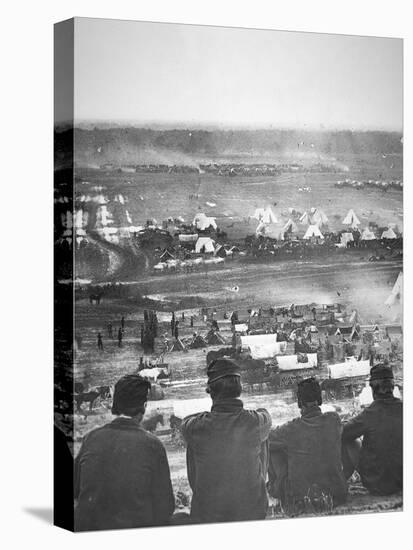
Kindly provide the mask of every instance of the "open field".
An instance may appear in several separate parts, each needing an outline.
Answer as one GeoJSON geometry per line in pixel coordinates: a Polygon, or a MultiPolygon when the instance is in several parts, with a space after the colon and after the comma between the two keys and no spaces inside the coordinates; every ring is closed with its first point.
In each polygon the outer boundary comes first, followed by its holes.
{"type": "MultiPolygon", "coordinates": [[[[189,273],[151,274],[153,259],[132,240],[114,246],[93,235],[89,236],[91,246],[107,254],[107,266],[100,264],[90,267],[92,257],[87,247],[80,256],[82,269],[76,275],[90,277],[94,283],[108,282],[123,283],[128,290],[121,298],[104,296],[100,305],[91,305],[85,292],[75,303],[75,331],[82,339],[81,349],[76,352],[75,379],[89,388],[100,385],[112,385],[124,374],[135,372],[143,355],[140,336],[144,308],[155,309],[160,323],[153,356],[144,356],[149,361],[159,358],[163,352],[162,335],[167,332],[169,340],[171,311],[176,311],[180,318],[179,337],[186,339],[195,331],[205,335],[208,329],[198,309],[203,305],[216,308],[221,333],[230,346],[232,333],[229,321],[224,319],[224,312],[308,303],[331,304],[339,302],[349,310],[356,309],[363,324],[383,324],[393,322],[396,311],[383,305],[402,267],[402,260],[389,257],[377,263],[368,262],[371,251],[360,249],[343,250],[335,249],[314,257],[288,260],[240,257],[211,268],[189,273]],[[126,326],[122,347],[118,347],[116,335],[122,315],[126,326]],[[97,333],[102,333],[104,350],[97,350],[97,333]],[[106,327],[109,320],[113,325],[114,339],[109,338],[106,327]],[[190,327],[189,316],[194,315],[194,326],[190,327]],[[153,301],[151,306],[144,306],[144,299],[153,301]],[[185,321],[180,317],[185,309],[185,321]]],[[[336,172],[288,172],[269,177],[230,177],[191,173],[176,174],[127,172],[80,167],[76,169],[76,197],[103,195],[109,207],[123,215],[126,209],[134,226],[144,225],[152,217],[160,224],[162,220],[182,216],[189,225],[198,211],[216,218],[219,228],[227,233],[227,243],[243,242],[246,236],[254,233],[256,227],[247,220],[256,208],[270,205],[278,218],[285,223],[290,217],[290,208],[303,212],[313,207],[322,208],[329,218],[328,229],[334,231],[343,230],[342,220],[350,208],[355,209],[363,230],[371,221],[383,227],[393,222],[403,231],[403,192],[392,189],[384,192],[374,188],[356,189],[334,187],[337,180],[402,179],[402,155],[377,153],[341,155],[334,159],[336,172]],[[120,194],[126,199],[123,211],[114,200],[120,194]]],[[[181,416],[209,408],[210,402],[205,393],[206,352],[218,347],[167,353],[164,357],[172,372],[171,383],[164,386],[165,400],[148,402],[147,417],[160,410],[166,423],[156,429],[167,450],[175,494],[178,490],[190,495],[186,474],[185,451],[181,442],[170,434],[169,419],[172,413],[181,416]]],[[[267,407],[275,426],[299,415],[292,389],[274,394],[266,389],[253,392],[245,388],[243,399],[247,407],[267,407]]],[[[88,431],[111,420],[110,400],[99,400],[93,410],[75,414],[75,452],[79,447],[82,436],[88,431]]],[[[336,513],[401,508],[401,498],[376,500],[357,487],[351,505],[336,513]]],[[[335,403],[344,415],[354,413],[358,405],[352,398],[335,403]]],[[[87,230],[92,232],[95,221],[92,202],[87,230]]],[[[271,162],[274,158],[261,157],[261,162],[271,162]]],[[[251,156],[251,163],[260,160],[251,156]]],[[[115,219],[115,226],[122,223],[115,219]]]]}
{"type": "MultiPolygon", "coordinates": [[[[354,208],[364,227],[371,220],[382,226],[395,222],[401,230],[403,224],[402,201],[402,192],[398,190],[383,191],[376,189],[357,190],[352,188],[338,189],[333,185],[340,179],[378,179],[382,172],[372,168],[355,169],[341,173],[287,173],[271,177],[220,177],[212,175],[182,174],[155,174],[121,173],[81,168],[77,172],[76,196],[93,194],[93,187],[101,185],[103,194],[111,200],[120,192],[128,199],[127,208],[134,225],[144,225],[147,219],[155,218],[158,222],[169,217],[181,216],[190,223],[198,211],[216,217],[218,226],[227,233],[229,240],[238,240],[254,233],[255,227],[249,226],[246,219],[254,213],[255,208],[271,205],[276,215],[286,222],[290,216],[289,207],[303,212],[313,207],[322,208],[329,218],[329,230],[343,229],[341,222],[348,210],[354,208]],[[207,202],[216,203],[216,207],[208,207],[207,202]],[[311,191],[299,191],[307,187],[311,191]]],[[[390,179],[402,179],[401,170],[391,170],[390,179]]]]}

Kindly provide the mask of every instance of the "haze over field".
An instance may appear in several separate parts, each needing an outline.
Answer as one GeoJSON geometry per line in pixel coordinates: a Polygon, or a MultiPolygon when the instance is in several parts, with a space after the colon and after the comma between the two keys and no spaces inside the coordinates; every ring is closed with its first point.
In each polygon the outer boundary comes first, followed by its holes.
{"type": "MultiPolygon", "coordinates": [[[[75,160],[77,166],[99,167],[108,162],[116,165],[133,164],[165,164],[192,165],[204,162],[282,162],[286,160],[307,163],[326,162],[351,164],[353,156],[370,156],[377,168],[391,166],[401,168],[403,151],[402,134],[397,132],[327,131],[273,130],[217,130],[171,129],[157,130],[130,126],[128,127],[102,128],[93,125],[92,128],[76,128],[74,135],[76,155],[75,160]]],[[[56,132],[56,160],[59,165],[65,165],[64,153],[72,139],[72,132],[67,130],[56,132]]]]}

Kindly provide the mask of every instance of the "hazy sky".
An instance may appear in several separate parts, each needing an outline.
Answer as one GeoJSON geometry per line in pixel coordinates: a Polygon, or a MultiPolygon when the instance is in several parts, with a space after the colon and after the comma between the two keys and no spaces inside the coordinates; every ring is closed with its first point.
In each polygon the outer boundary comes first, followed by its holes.
{"type": "Polygon", "coordinates": [[[136,122],[179,123],[236,126],[329,127],[370,129],[380,128],[402,130],[402,40],[396,39],[238,29],[79,18],[75,24],[75,119],[127,120],[136,122]]]}

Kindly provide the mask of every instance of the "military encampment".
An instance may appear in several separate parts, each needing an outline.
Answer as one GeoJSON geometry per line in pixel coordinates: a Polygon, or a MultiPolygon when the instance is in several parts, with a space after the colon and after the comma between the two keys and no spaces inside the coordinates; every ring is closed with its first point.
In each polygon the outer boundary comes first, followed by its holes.
{"type": "MultiPolygon", "coordinates": [[[[65,380],[57,380],[56,414],[61,428],[73,418],[69,441],[75,458],[77,526],[79,530],[156,525],[234,521],[397,510],[402,508],[403,296],[403,147],[401,130],[370,128],[364,118],[347,130],[348,117],[336,124],[324,119],[312,124],[251,123],[244,119],[252,105],[239,114],[238,124],[203,125],[203,107],[191,123],[145,124],[78,121],[74,129],[56,129],[56,257],[61,266],[57,286],[74,299],[73,372],[75,387],[73,416],[65,416],[65,380]],[[69,177],[64,148],[75,140],[73,214],[68,206],[66,186],[69,177]],[[73,252],[74,280],[66,260],[73,252]]],[[[189,93],[181,100],[192,109],[197,93],[189,93]]]]}

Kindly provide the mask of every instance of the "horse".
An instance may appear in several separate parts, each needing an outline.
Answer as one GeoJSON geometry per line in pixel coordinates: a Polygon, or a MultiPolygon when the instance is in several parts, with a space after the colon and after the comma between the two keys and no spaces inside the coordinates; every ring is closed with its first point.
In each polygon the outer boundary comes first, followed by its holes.
{"type": "Polygon", "coordinates": [[[74,395],[78,413],[82,411],[81,406],[84,402],[89,403],[89,411],[91,411],[97,398],[99,397],[103,399],[110,398],[112,394],[110,386],[107,385],[99,386],[94,389],[84,392],[83,388],[83,384],[79,383],[75,383],[75,392],[77,388],[80,392],[74,395]]]}
{"type": "Polygon", "coordinates": [[[147,431],[152,433],[156,431],[158,424],[164,425],[164,417],[162,413],[158,413],[142,421],[142,427],[147,431]]]}
{"type": "Polygon", "coordinates": [[[90,294],[89,297],[89,303],[93,305],[95,302],[95,305],[99,305],[101,301],[102,297],[102,293],[98,293],[100,294],[90,294]]]}
{"type": "Polygon", "coordinates": [[[100,395],[101,394],[97,391],[91,391],[87,392],[83,392],[76,395],[75,396],[75,400],[78,413],[79,412],[83,411],[81,407],[82,403],[87,402],[89,403],[89,411],[91,411],[96,400],[100,395]]]}

